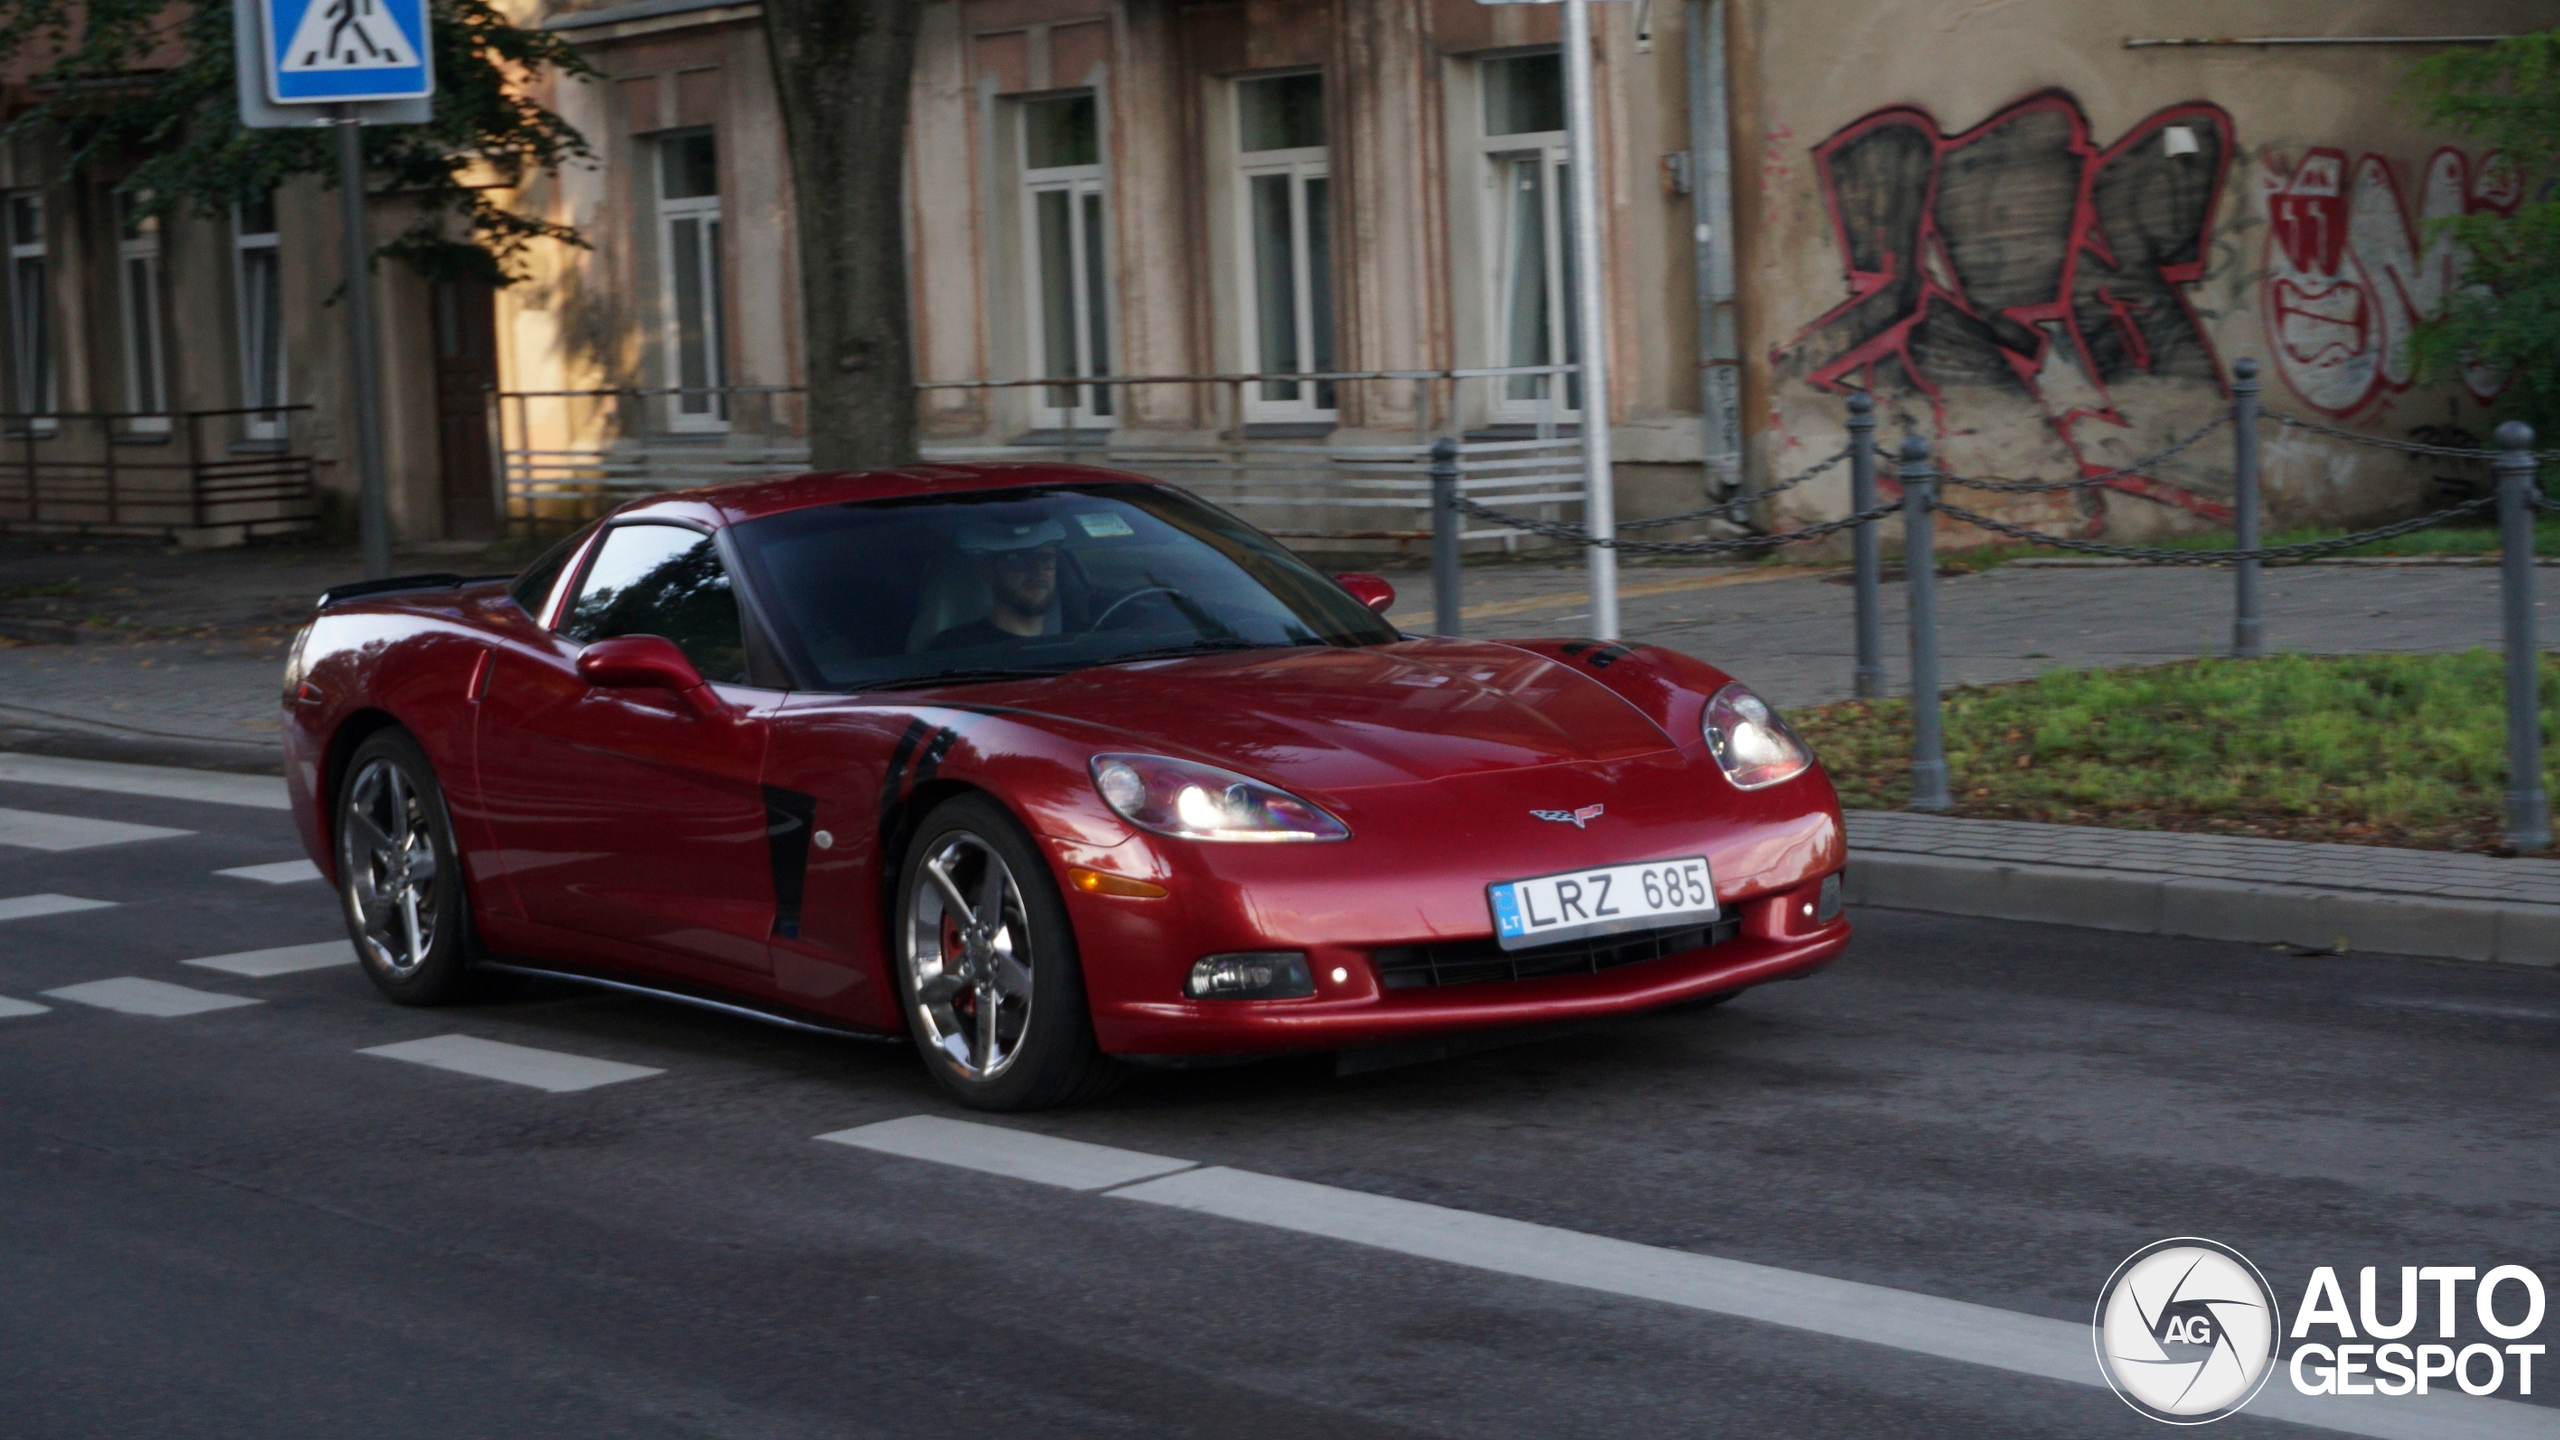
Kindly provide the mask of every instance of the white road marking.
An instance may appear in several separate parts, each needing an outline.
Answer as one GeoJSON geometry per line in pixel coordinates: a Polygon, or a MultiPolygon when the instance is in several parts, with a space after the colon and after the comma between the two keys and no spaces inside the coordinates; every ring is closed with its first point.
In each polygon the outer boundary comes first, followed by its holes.
{"type": "Polygon", "coordinates": [[[344,939],[305,945],[267,949],[186,960],[181,964],[253,978],[260,978],[357,963],[352,944],[344,939]]]}
{"type": "Polygon", "coordinates": [[[219,875],[275,885],[291,884],[322,879],[321,872],[312,861],[306,859],[226,869],[214,872],[219,875]]]}
{"type": "Polygon", "coordinates": [[[51,1007],[6,997],[0,997],[0,1018],[13,1018],[50,1012],[51,1007]]]}
{"type": "MultiPolygon", "coordinates": [[[[2104,1390],[2089,1325],[1916,1293],[1222,1167],[1192,1168],[1188,1162],[938,1117],[916,1116],[817,1138],[860,1144],[854,1137],[881,1132],[903,1141],[866,1147],[1090,1191],[1081,1169],[1108,1157],[1180,1171],[1106,1190],[1107,1196],[1333,1239],[1469,1268],[1674,1305],[2104,1390]],[[1012,1158],[1045,1153],[1061,1156],[1053,1172],[1012,1158]]],[[[2560,1409],[2440,1391],[2421,1398],[2302,1396],[2278,1373],[2246,1408],[2252,1414],[2380,1440],[2489,1440],[2498,1436],[2560,1440],[2560,1409]]]]}
{"type": "Polygon", "coordinates": [[[0,753],[0,781],[81,789],[276,810],[291,808],[283,779],[178,768],[68,759],[28,754],[0,753]]]}
{"type": "Polygon", "coordinates": [[[537,1088],[554,1093],[573,1092],[664,1073],[661,1069],[596,1059],[455,1034],[364,1049],[357,1053],[406,1061],[445,1070],[537,1088]]]}
{"type": "Polygon", "coordinates": [[[181,1016],[264,1003],[256,999],[207,992],[139,977],[121,977],[44,991],[47,997],[77,1002],[121,1013],[163,1018],[181,1016]]]}
{"type": "Polygon", "coordinates": [[[919,1115],[816,1136],[820,1140],[1078,1190],[1101,1190],[1192,1167],[1195,1162],[993,1126],[919,1115]]]}
{"type": "Polygon", "coordinates": [[[0,844],[49,851],[64,851],[154,839],[180,837],[194,833],[187,830],[0,808],[0,844]]]}
{"type": "Polygon", "coordinates": [[[94,900],[59,894],[47,893],[0,899],[0,921],[29,918],[103,908],[112,908],[117,902],[94,900]]]}

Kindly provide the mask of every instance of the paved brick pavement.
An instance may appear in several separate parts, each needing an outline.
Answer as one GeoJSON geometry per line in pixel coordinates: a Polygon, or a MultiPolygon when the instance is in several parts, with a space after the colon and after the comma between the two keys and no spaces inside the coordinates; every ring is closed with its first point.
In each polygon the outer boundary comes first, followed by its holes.
{"type": "MultiPolygon", "coordinates": [[[[2152,664],[2227,652],[2231,627],[2232,577],[2216,567],[2007,567],[1939,581],[1941,671],[1950,684],[1999,683],[2060,669],[2152,664]]],[[[1684,650],[1720,665],[1787,707],[1852,697],[1854,591],[1838,572],[1631,564],[1625,570],[1621,628],[1627,636],[1684,650]]],[[[2310,653],[2447,652],[2499,645],[2499,576],[2491,566],[2313,566],[2276,567],[2264,572],[2263,609],[2269,649],[2310,653]]],[[[1588,619],[1581,570],[1567,566],[1518,564],[1471,569],[1465,579],[1469,634],[1573,634],[1588,619]]],[[[1884,657],[1890,689],[1907,689],[1908,642],[1901,584],[1883,587],[1884,657]]],[[[1392,618],[1409,627],[1427,628],[1433,612],[1428,571],[1392,573],[1400,593],[1392,618]]],[[[2541,567],[2544,617],[2560,597],[2560,568],[2541,567]]],[[[2540,631],[2545,648],[2560,648],[2560,619],[2546,618],[2540,631]]]]}

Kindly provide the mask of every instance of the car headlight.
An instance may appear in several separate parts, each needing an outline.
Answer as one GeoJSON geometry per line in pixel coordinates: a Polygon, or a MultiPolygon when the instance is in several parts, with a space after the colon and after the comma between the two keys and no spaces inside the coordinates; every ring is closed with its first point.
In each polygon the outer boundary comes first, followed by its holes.
{"type": "Polygon", "coordinates": [[[1242,842],[1327,841],[1349,838],[1348,828],[1323,810],[1284,791],[1218,767],[1164,757],[1104,753],[1089,762],[1094,785],[1105,804],[1129,823],[1156,834],[1196,840],[1242,842]]]}
{"type": "Polygon", "coordinates": [[[1705,741],[1729,780],[1739,789],[1754,790],[1779,783],[1803,773],[1814,763],[1810,751],[1766,702],[1738,682],[1720,689],[1705,705],[1702,725],[1705,741]]]}

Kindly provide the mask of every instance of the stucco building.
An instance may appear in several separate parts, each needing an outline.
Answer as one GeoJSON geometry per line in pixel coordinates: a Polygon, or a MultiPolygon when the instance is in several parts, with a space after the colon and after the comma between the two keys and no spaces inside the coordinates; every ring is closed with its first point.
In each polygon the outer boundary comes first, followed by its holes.
{"type": "MultiPolygon", "coordinates": [[[[2425,231],[2428,216],[2513,205],[2544,183],[2414,126],[2396,83],[2428,45],[2346,43],[2420,32],[2495,36],[2549,21],[2531,0],[2259,4],[1980,6],[1901,0],[1626,0],[1595,6],[1602,281],[1610,316],[1610,413],[1587,415],[1574,380],[1562,99],[1555,9],[1469,0],[929,0],[917,60],[907,167],[919,408],[930,453],[1099,456],[1186,479],[1305,543],[1404,544],[1422,526],[1414,452],[1435,435],[1463,436],[1486,494],[1569,519],[1577,435],[1606,419],[1625,515],[1662,514],[1788,475],[1839,449],[1846,392],[1871,388],[1892,433],[1916,427],[1964,474],[2059,477],[2122,465],[2211,419],[2241,355],[2264,366],[2268,407],[2385,436],[2479,432],[2497,376],[2415,389],[2400,342],[2454,285],[2459,259],[2425,231]],[[2237,29],[2285,44],[2189,44],[2237,29]]],[[[789,168],[757,5],[718,0],[527,5],[522,16],[577,41],[603,75],[546,92],[599,155],[515,197],[588,240],[538,252],[529,280],[492,296],[381,274],[396,526],[407,537],[474,534],[497,487],[520,513],[569,514],[617,490],[777,468],[805,453],[789,168]]],[[[10,408],[39,409],[28,378],[49,364],[59,408],[186,410],[309,400],[306,449],[322,488],[343,489],[333,225],[318,189],[280,192],[273,233],[192,217],[119,239],[105,192],[56,193],[36,157],[10,157],[9,196],[41,199],[45,272],[50,311],[11,298],[10,408]],[[157,256],[164,398],[135,387],[130,260],[157,256]],[[253,279],[262,232],[280,255],[269,291],[253,279]]],[[[2294,429],[2269,431],[2268,481],[2275,520],[2358,519],[2410,510],[2461,478],[2294,429]]],[[[2228,439],[2214,438],[2103,493],[2012,501],[2009,515],[2121,539],[2218,524],[2228,492],[2228,439]]],[[[1842,513],[1846,479],[1836,471],[1786,493],[1766,523],[1842,513]]]]}

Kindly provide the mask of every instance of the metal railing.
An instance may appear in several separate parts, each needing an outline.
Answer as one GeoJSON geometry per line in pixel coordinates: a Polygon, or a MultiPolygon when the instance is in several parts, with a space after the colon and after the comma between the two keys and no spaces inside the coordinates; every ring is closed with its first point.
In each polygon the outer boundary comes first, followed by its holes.
{"type": "MultiPolygon", "coordinates": [[[[1435,439],[1451,438],[1467,461],[1466,494],[1556,519],[1583,503],[1580,430],[1555,394],[1576,366],[1281,372],[924,382],[917,391],[986,393],[1002,407],[1014,392],[1052,391],[1066,415],[1110,415],[1120,423],[1035,429],[1025,423],[1005,440],[927,440],[920,453],[927,462],[1052,461],[1105,465],[1180,483],[1285,539],[1366,545],[1419,543],[1432,538],[1430,452],[1435,439]],[[1411,443],[1381,443],[1373,430],[1346,444],[1328,423],[1257,422],[1251,402],[1252,386],[1327,386],[1338,394],[1359,387],[1373,412],[1391,401],[1412,418],[1411,443]],[[1472,384],[1534,391],[1521,416],[1447,437],[1458,416],[1497,413],[1493,398],[1466,394],[1472,384]],[[1182,392],[1165,411],[1211,422],[1179,429],[1156,416],[1130,421],[1134,398],[1167,389],[1182,392]]],[[[805,391],[797,387],[629,388],[492,393],[496,464],[510,522],[578,519],[636,495],[806,467],[805,391]]],[[[1468,527],[1462,539],[1511,546],[1533,530],[1499,525],[1468,527]]]]}
{"type": "Polygon", "coordinates": [[[0,531],[69,531],[106,534],[169,535],[235,526],[250,534],[307,528],[316,514],[315,464],[303,432],[313,407],[307,405],[152,413],[110,412],[0,413],[0,531]]]}
{"type": "MultiPolygon", "coordinates": [[[[2495,511],[2499,525],[2509,778],[2504,800],[2507,844],[2519,852],[2544,850],[2552,839],[2541,761],[2539,666],[2535,611],[2535,526],[2539,513],[2560,510],[2538,487],[2539,464],[2560,459],[2560,451],[2535,452],[2531,427],[2514,420],[2497,427],[2495,449],[2399,441],[2260,410],[2258,369],[2253,359],[2236,362],[2230,407],[2205,425],[2132,465],[2060,481],[1973,478],[1939,471],[1925,436],[1905,435],[1896,461],[1900,500],[1878,502],[1873,400],[1863,393],[1848,397],[1850,447],[1797,476],[1728,500],[1711,511],[1747,507],[1801,483],[1846,458],[1851,466],[1851,513],[1842,518],[1744,537],[1666,543],[1595,537],[1575,527],[1497,512],[1462,494],[1457,456],[1445,455],[1436,470],[1435,524],[1453,536],[1462,516],[1518,525],[1568,543],[1639,553],[1691,555],[1754,553],[1852,531],[1855,592],[1854,694],[1871,699],[1884,694],[1878,523],[1900,514],[1910,657],[1913,745],[1911,810],[1938,811],[1952,806],[1941,721],[1934,549],[1939,516],[2023,543],[2147,564],[2230,565],[2235,575],[2232,654],[2255,659],[2265,652],[2258,569],[2264,564],[2304,561],[2495,511]],[[2353,443],[2415,455],[2489,463],[2495,477],[2492,493],[2362,532],[2284,545],[2262,545],[2258,426],[2269,421],[2353,443]],[[2227,424],[2232,428],[2233,545],[2226,549],[2187,549],[2122,545],[2055,535],[1950,503],[1941,487],[1971,488],[1988,493],[2063,493],[2126,483],[2191,448],[2227,424]]],[[[1434,546],[1439,633],[1457,635],[1461,573],[1454,546],[1434,546]]]]}

